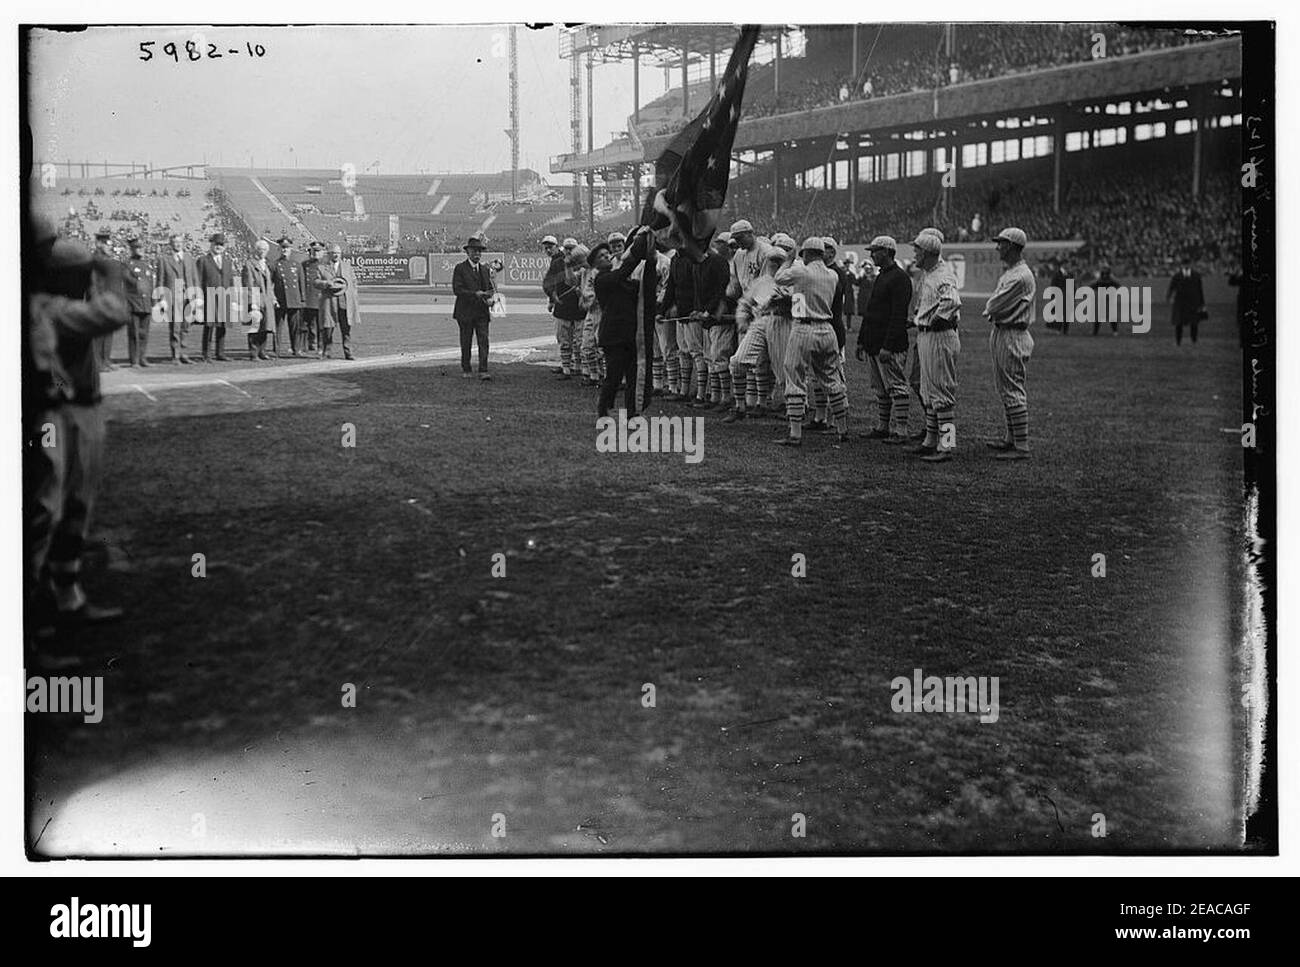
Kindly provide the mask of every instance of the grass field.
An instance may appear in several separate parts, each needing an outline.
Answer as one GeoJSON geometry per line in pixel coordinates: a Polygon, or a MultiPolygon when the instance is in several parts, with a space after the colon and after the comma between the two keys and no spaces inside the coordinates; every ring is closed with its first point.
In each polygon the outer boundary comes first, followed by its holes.
{"type": "MultiPolygon", "coordinates": [[[[1237,641],[1242,564],[1240,436],[1240,353],[1224,325],[1177,349],[1167,329],[1116,338],[1040,331],[1030,368],[1032,461],[999,464],[980,441],[1001,431],[984,330],[976,323],[962,332],[957,461],[938,466],[863,439],[838,448],[818,437],[796,452],[771,445],[783,428],[773,419],[726,426],[708,416],[703,462],[689,466],[680,455],[596,453],[593,391],[554,381],[544,365],[503,365],[492,384],[458,380],[454,366],[413,366],[258,383],[247,397],[213,386],[111,397],[110,457],[90,589],[131,609],[129,620],[76,642],[87,675],[105,675],[105,716],[96,726],[69,715],[28,716],[32,784],[31,833],[43,854],[702,852],[1109,852],[1220,849],[1236,845],[1241,821],[1237,641]],[[998,676],[1000,716],[893,712],[891,679],[924,675],[998,676]],[[356,448],[341,447],[343,423],[356,426],[356,448]],[[807,577],[791,576],[793,554],[806,555],[807,577]],[[193,554],[205,554],[207,577],[191,576],[193,554]],[[357,686],[356,708],[341,707],[346,683],[357,686]],[[1091,576],[1095,553],[1106,555],[1106,577],[1091,576]],[[495,553],[505,554],[506,577],[490,574],[495,553]]],[[[866,429],[866,367],[849,359],[851,422],[866,429]]]]}

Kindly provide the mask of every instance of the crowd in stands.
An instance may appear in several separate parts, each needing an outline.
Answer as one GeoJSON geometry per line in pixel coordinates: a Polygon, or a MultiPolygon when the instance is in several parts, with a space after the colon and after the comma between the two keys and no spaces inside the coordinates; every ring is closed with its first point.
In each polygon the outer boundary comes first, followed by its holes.
{"type": "MultiPolygon", "coordinates": [[[[779,96],[774,90],[774,66],[769,64],[751,70],[746,90],[743,115],[751,118],[799,112],[841,103],[908,93],[1092,60],[1098,32],[1105,37],[1105,56],[1109,58],[1217,39],[1212,35],[1162,28],[1128,28],[1113,24],[957,24],[955,58],[946,57],[942,25],[922,32],[913,25],[886,26],[871,51],[870,31],[864,30],[863,64],[856,75],[832,69],[824,57],[810,56],[782,61],[779,96]]],[[[681,91],[678,87],[651,104],[668,106],[673,116],[664,119],[661,111],[648,110],[652,117],[636,129],[641,138],[673,134],[686,123],[680,109],[681,91]]],[[[712,92],[692,90],[691,111],[698,112],[712,92]]]]}
{"type": "MultiPolygon", "coordinates": [[[[1199,197],[1192,199],[1185,168],[1156,166],[1133,169],[1110,166],[1085,168],[1065,182],[1059,212],[1054,211],[1050,176],[1016,180],[990,176],[960,192],[950,192],[945,210],[941,189],[933,179],[913,179],[862,186],[855,213],[849,211],[847,190],[785,191],[780,227],[797,235],[816,229],[846,242],[866,240],[899,224],[931,224],[943,230],[949,242],[987,242],[1009,222],[1025,230],[1031,238],[1083,241],[1077,257],[1089,263],[1109,263],[1117,276],[1124,278],[1167,277],[1186,257],[1203,264],[1210,272],[1230,272],[1240,249],[1240,201],[1231,171],[1213,171],[1204,177],[1199,197]]],[[[747,187],[729,196],[725,217],[748,217],[761,232],[776,230],[770,218],[771,186],[747,187]]]]}

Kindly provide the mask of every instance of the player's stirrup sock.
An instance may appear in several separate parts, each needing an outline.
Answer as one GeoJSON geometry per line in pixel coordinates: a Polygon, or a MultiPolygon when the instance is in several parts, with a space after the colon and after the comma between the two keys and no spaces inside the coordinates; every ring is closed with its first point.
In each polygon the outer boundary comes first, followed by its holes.
{"type": "Polygon", "coordinates": [[[681,383],[680,360],[676,353],[671,353],[664,361],[666,377],[669,392],[675,394],[680,393],[681,383]]]}
{"type": "Polygon", "coordinates": [[[695,368],[696,390],[696,397],[698,401],[702,402],[706,401],[707,397],[708,380],[709,374],[702,358],[697,358],[694,362],[695,368]]]}
{"type": "Polygon", "coordinates": [[[802,427],[806,406],[806,398],[795,398],[787,402],[787,418],[790,436],[796,439],[801,439],[802,433],[802,427]]]}
{"type": "Polygon", "coordinates": [[[1016,449],[1028,451],[1029,447],[1029,421],[1027,405],[1021,404],[1013,407],[1008,407],[1006,411],[1008,424],[1011,434],[1011,438],[1016,449]]]}
{"type": "Polygon", "coordinates": [[[910,409],[910,396],[904,395],[892,398],[891,413],[891,431],[896,435],[903,436],[907,434],[908,420],[910,409]]]}
{"type": "Polygon", "coordinates": [[[765,372],[761,367],[754,375],[755,384],[756,404],[768,405],[774,389],[774,379],[770,371],[765,372]]]}
{"type": "Polygon", "coordinates": [[[832,419],[837,430],[842,435],[847,432],[847,395],[838,391],[834,396],[830,397],[828,403],[832,419]]]}
{"type": "Polygon", "coordinates": [[[922,445],[928,448],[933,448],[938,446],[939,423],[938,414],[934,410],[927,408],[925,412],[925,437],[922,445]]]}
{"type": "Polygon", "coordinates": [[[892,411],[892,401],[890,397],[886,396],[877,396],[877,428],[883,431],[888,431],[890,427],[890,419],[892,411]]]}
{"type": "Polygon", "coordinates": [[[652,382],[653,388],[662,390],[664,387],[666,368],[663,358],[659,356],[655,356],[652,361],[652,382]]]}
{"type": "Polygon", "coordinates": [[[956,449],[956,436],[955,415],[953,409],[945,409],[934,414],[939,435],[938,444],[942,449],[956,449]]]}
{"type": "Polygon", "coordinates": [[[711,402],[716,402],[718,398],[719,388],[719,373],[712,371],[708,373],[707,386],[707,399],[711,402]]]}
{"type": "Polygon", "coordinates": [[[732,399],[733,395],[732,388],[732,377],[729,368],[724,368],[718,374],[720,392],[722,401],[732,399]]]}

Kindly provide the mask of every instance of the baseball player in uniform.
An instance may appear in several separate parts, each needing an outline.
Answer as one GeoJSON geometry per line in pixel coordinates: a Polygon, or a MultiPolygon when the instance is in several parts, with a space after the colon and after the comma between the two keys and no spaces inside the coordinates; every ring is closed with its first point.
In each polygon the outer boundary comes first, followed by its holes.
{"type": "Polygon", "coordinates": [[[776,313],[783,310],[788,321],[789,293],[776,285],[775,275],[794,252],[795,242],[788,234],[776,233],[772,240],[773,249],[769,254],[760,276],[737,304],[737,323],[741,338],[731,362],[731,373],[736,407],[723,421],[729,423],[765,413],[774,387],[771,341],[771,326],[776,313]]]}
{"type": "Polygon", "coordinates": [[[577,240],[565,239],[565,246],[575,263],[579,257],[585,266],[582,272],[579,294],[579,306],[587,313],[583,323],[581,344],[582,358],[582,367],[585,379],[583,385],[590,386],[602,384],[606,375],[605,355],[597,340],[602,315],[600,306],[595,296],[594,283],[596,273],[591,264],[590,251],[584,246],[578,245],[577,240]],[[573,247],[568,246],[570,241],[574,242],[573,247]]]}
{"type": "Polygon", "coordinates": [[[916,347],[920,371],[921,395],[925,416],[925,434],[922,444],[912,449],[928,462],[943,462],[951,459],[956,444],[955,411],[957,385],[956,360],[961,347],[958,332],[961,304],[955,271],[941,256],[942,244],[939,235],[926,228],[913,241],[919,274],[916,303],[916,347]]]}
{"type": "Polygon", "coordinates": [[[893,444],[905,444],[910,403],[908,385],[903,371],[908,348],[907,315],[913,296],[912,281],[895,260],[896,241],[890,236],[876,236],[869,245],[871,258],[879,270],[867,305],[856,352],[857,358],[868,362],[869,375],[877,406],[875,425],[867,437],[893,444]]]}
{"type": "MultiPolygon", "coordinates": [[[[735,244],[736,252],[731,258],[727,297],[737,303],[739,316],[739,304],[749,296],[750,290],[763,273],[769,257],[773,252],[773,245],[757,237],[751,223],[743,219],[731,224],[729,242],[735,244]]],[[[732,389],[732,375],[729,362],[736,351],[736,326],[729,326],[717,336],[718,343],[710,355],[710,395],[717,393],[723,409],[730,409],[734,400],[732,389]]]]}
{"type": "Polygon", "coordinates": [[[802,442],[803,419],[807,400],[807,380],[809,373],[826,387],[829,409],[841,443],[847,440],[847,408],[842,359],[835,330],[831,323],[832,309],[841,282],[839,274],[825,264],[823,239],[810,236],[800,247],[801,261],[789,261],[774,277],[778,285],[789,286],[791,291],[793,324],[785,357],[786,410],[789,435],[777,442],[786,446],[800,446],[802,442]]]}
{"type": "MultiPolygon", "coordinates": [[[[837,291],[832,309],[831,323],[835,331],[841,354],[843,360],[847,334],[844,321],[846,308],[852,289],[851,275],[836,262],[838,243],[833,237],[824,237],[824,261],[840,278],[840,287],[837,291]]],[[[824,433],[835,432],[834,426],[828,422],[828,399],[826,389],[820,381],[812,380],[814,407],[814,420],[806,427],[824,433]]]]}
{"type": "Polygon", "coordinates": [[[1034,342],[1029,330],[1034,320],[1036,285],[1033,274],[1022,257],[1027,241],[1026,234],[1018,228],[1010,227],[1002,230],[995,238],[999,255],[1006,267],[988,301],[983,314],[989,318],[991,325],[989,342],[992,359],[995,388],[1004,405],[1007,433],[1001,441],[989,441],[987,445],[997,451],[997,460],[1026,460],[1029,455],[1029,424],[1026,383],[1026,366],[1032,352],[1034,342]]]}

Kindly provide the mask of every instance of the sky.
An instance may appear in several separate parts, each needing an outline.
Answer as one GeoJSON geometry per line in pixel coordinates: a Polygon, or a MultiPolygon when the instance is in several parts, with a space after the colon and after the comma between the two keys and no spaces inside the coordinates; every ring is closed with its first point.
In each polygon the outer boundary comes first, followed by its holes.
{"type": "MultiPolygon", "coordinates": [[[[35,31],[31,45],[30,118],[36,161],[142,161],[158,166],[197,163],[231,166],[335,168],[351,162],[360,174],[377,161],[380,174],[504,170],[510,167],[508,96],[508,27],[494,26],[215,27],[93,27],[81,32],[35,31]],[[222,58],[189,61],[184,46],[201,33],[199,51],[214,43],[222,58]],[[163,51],[167,43],[176,43],[179,62],[163,51]],[[153,41],[146,61],[140,43],[153,41]]],[[[519,27],[520,166],[536,170],[553,184],[568,184],[569,176],[550,176],[548,158],[570,150],[568,62],[559,58],[558,28],[531,29],[519,27]]],[[[632,108],[632,67],[628,62],[595,67],[595,142],[599,147],[624,128],[632,108]]],[[[664,70],[641,66],[642,104],[664,93],[664,70]]]]}

